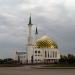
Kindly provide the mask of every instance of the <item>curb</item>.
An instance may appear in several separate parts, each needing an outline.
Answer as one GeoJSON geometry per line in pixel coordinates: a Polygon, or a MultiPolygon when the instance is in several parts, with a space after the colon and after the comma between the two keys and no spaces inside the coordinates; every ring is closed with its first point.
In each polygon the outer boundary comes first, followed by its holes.
{"type": "Polygon", "coordinates": [[[31,68],[40,69],[75,69],[75,67],[48,67],[50,68],[46,67],[33,67],[31,68]]]}

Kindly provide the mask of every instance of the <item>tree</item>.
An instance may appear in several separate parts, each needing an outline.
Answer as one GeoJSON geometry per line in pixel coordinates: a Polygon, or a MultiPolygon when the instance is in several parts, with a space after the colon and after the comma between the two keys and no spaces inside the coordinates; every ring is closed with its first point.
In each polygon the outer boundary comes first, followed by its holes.
{"type": "Polygon", "coordinates": [[[59,61],[59,63],[66,64],[75,64],[75,56],[71,54],[66,55],[68,56],[61,55],[61,57],[59,61]]]}
{"type": "Polygon", "coordinates": [[[59,62],[65,64],[63,63],[67,63],[67,56],[60,55],[62,56],[59,57],[61,57],[59,61],[59,62]]]}
{"type": "Polygon", "coordinates": [[[70,64],[74,64],[75,62],[75,56],[71,54],[68,54],[67,58],[68,56],[68,63],[70,64]]]}

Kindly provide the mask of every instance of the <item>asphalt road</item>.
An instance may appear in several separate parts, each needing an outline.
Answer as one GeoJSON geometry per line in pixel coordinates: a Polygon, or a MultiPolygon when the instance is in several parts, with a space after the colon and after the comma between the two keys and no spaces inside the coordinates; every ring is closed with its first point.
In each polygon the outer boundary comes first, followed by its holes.
{"type": "Polygon", "coordinates": [[[27,66],[23,67],[0,67],[0,75],[75,75],[75,69],[36,69],[31,67],[33,66],[27,66]]]}

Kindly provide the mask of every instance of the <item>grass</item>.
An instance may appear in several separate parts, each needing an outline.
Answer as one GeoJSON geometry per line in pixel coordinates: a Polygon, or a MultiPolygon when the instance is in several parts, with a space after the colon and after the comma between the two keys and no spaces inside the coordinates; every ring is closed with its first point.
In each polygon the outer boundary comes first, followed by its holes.
{"type": "Polygon", "coordinates": [[[75,67],[75,64],[48,64],[50,65],[46,65],[45,67],[75,67]]]}
{"type": "Polygon", "coordinates": [[[20,67],[25,65],[19,64],[0,64],[0,67],[20,67]]]}

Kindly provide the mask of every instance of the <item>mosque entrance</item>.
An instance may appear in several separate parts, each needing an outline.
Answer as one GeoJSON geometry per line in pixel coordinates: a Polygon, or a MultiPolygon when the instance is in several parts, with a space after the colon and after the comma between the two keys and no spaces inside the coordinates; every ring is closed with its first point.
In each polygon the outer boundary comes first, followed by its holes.
{"type": "Polygon", "coordinates": [[[31,63],[33,63],[33,54],[31,57],[31,63]]]}

